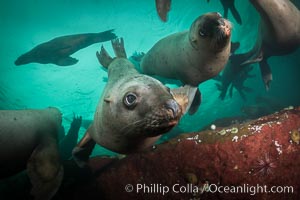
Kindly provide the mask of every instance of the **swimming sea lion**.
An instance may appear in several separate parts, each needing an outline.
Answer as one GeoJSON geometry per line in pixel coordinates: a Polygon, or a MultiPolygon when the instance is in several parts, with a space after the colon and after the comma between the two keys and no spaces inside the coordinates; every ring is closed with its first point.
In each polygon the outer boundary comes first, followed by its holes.
{"type": "Polygon", "coordinates": [[[167,20],[167,15],[170,9],[171,5],[171,0],[155,0],[156,8],[158,14],[160,18],[163,22],[166,22],[167,20]]]}
{"type": "Polygon", "coordinates": [[[261,18],[259,29],[258,37],[255,45],[251,51],[256,52],[256,56],[243,63],[244,64],[259,62],[261,72],[266,89],[268,90],[270,86],[270,82],[272,81],[272,73],[269,64],[267,63],[267,59],[272,56],[279,56],[288,54],[294,51],[299,47],[300,43],[300,11],[291,1],[287,0],[250,0],[250,1],[260,14],[261,18]]]}
{"type": "Polygon", "coordinates": [[[95,43],[105,42],[116,38],[116,34],[112,33],[113,30],[104,31],[104,32],[96,33],[91,33],[71,35],[64,36],[55,38],[47,42],[41,44],[35,47],[28,52],[22,55],[15,61],[15,65],[22,65],[30,63],[36,63],[47,64],[52,63],[61,66],[67,66],[75,64],[79,61],[78,60],[69,56],[79,50],[95,43]]]}
{"type": "Polygon", "coordinates": [[[200,83],[209,79],[217,75],[222,70],[226,63],[230,54],[231,24],[218,13],[207,13],[196,19],[191,26],[191,30],[173,34],[162,39],[155,44],[144,56],[141,61],[141,68],[144,73],[150,75],[157,75],[168,78],[177,79],[181,81],[185,84],[188,84],[197,87],[200,83]]]}
{"type": "MultiPolygon", "coordinates": [[[[193,98],[188,97],[190,92],[188,87],[180,89],[187,91],[186,100],[181,101],[184,93],[177,90],[172,94],[169,88],[165,87],[161,82],[149,76],[138,73],[134,66],[126,57],[123,40],[112,40],[112,45],[117,58],[111,58],[102,45],[100,53],[97,51],[97,56],[101,65],[108,69],[108,82],[104,90],[96,109],[93,122],[78,145],[73,151],[73,156],[79,165],[83,164],[88,158],[96,142],[102,146],[119,153],[130,153],[142,150],[152,145],[159,138],[161,134],[165,133],[172,129],[178,122],[184,112],[190,104],[185,102],[193,98]]],[[[193,95],[196,91],[192,91],[193,95]]]]}
{"type": "Polygon", "coordinates": [[[60,162],[58,150],[57,138],[58,132],[61,126],[61,114],[57,108],[49,108],[42,110],[0,110],[0,178],[8,177],[21,171],[27,168],[27,173],[31,181],[33,187],[31,193],[37,199],[51,199],[59,188],[63,177],[63,168],[60,162]]]}

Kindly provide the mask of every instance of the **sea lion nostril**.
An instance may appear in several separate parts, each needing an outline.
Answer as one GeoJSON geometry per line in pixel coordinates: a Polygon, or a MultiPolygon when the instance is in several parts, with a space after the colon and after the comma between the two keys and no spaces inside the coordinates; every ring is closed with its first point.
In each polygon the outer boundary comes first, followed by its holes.
{"type": "Polygon", "coordinates": [[[179,114],[180,109],[178,104],[175,100],[171,99],[173,100],[168,100],[165,105],[165,108],[171,110],[173,115],[173,118],[176,118],[179,114]]]}

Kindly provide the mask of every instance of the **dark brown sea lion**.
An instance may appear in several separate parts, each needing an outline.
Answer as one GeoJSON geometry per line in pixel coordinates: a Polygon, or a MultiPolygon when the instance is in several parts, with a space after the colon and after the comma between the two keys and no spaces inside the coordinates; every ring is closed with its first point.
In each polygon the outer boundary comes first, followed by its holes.
{"type": "Polygon", "coordinates": [[[35,199],[43,200],[52,198],[60,186],[63,176],[63,168],[61,164],[58,151],[57,136],[61,126],[61,114],[59,110],[55,108],[49,108],[42,110],[0,110],[0,178],[3,178],[11,176],[27,168],[27,173],[31,181],[33,187],[31,192],[35,199]]]}
{"type": "Polygon", "coordinates": [[[22,55],[15,61],[15,65],[22,65],[30,63],[36,63],[47,64],[52,63],[61,66],[67,66],[75,64],[79,61],[78,60],[69,56],[81,49],[91,45],[97,43],[108,41],[116,38],[116,34],[112,33],[113,30],[109,30],[104,32],[96,33],[91,33],[71,35],[64,36],[55,38],[47,42],[41,44],[35,47],[28,52],[22,55]]]}
{"type": "Polygon", "coordinates": [[[293,3],[288,0],[250,0],[250,1],[260,14],[261,18],[259,29],[258,37],[255,45],[251,51],[256,52],[256,56],[243,63],[244,64],[259,62],[261,72],[266,89],[268,90],[270,86],[270,82],[272,81],[272,73],[269,64],[267,63],[267,59],[272,56],[279,56],[288,54],[294,51],[299,47],[300,43],[300,11],[293,3]]]}
{"type": "Polygon", "coordinates": [[[159,16],[162,21],[165,22],[167,21],[167,15],[170,9],[171,5],[171,0],[155,0],[156,5],[156,9],[159,16]]]}
{"type": "Polygon", "coordinates": [[[152,145],[162,134],[167,132],[175,126],[190,104],[190,99],[194,99],[195,90],[184,87],[173,91],[173,93],[159,81],[149,76],[138,73],[134,66],[126,57],[123,41],[122,39],[112,41],[113,48],[117,57],[113,59],[108,54],[102,45],[101,52],[97,52],[97,56],[101,65],[108,69],[108,82],[104,90],[99,102],[95,113],[93,122],[78,145],[73,151],[73,156],[79,165],[84,165],[90,153],[96,143],[113,151],[120,153],[130,153],[142,150],[152,145]],[[191,92],[193,97],[188,97],[191,92]],[[188,92],[184,95],[183,90],[188,92]]]}

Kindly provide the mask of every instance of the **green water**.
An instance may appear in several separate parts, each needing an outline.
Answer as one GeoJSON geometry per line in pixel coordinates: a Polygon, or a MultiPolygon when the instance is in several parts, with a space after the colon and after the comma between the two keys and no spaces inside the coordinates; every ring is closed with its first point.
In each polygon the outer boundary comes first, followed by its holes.
{"type": "MultiPolygon", "coordinates": [[[[208,12],[216,11],[223,14],[223,8],[218,0],[212,0],[208,3],[203,0],[173,0],[168,20],[165,24],[157,17],[154,0],[137,1],[114,0],[110,1],[92,0],[53,0],[49,1],[29,0],[20,1],[13,0],[9,1],[0,1],[0,23],[1,27],[0,44],[0,109],[44,108],[50,106],[58,107],[63,113],[63,126],[68,129],[73,116],[73,112],[87,120],[92,118],[99,98],[106,83],[107,73],[99,64],[94,53],[100,48],[101,44],[94,44],[73,54],[79,61],[75,66],[61,67],[51,64],[39,64],[33,63],[16,67],[14,63],[17,57],[39,44],[59,36],[81,33],[99,32],[114,28],[117,35],[124,38],[126,51],[129,56],[136,51],[141,52],[146,52],[161,38],[173,33],[189,29],[190,25],[198,16],[208,12]]],[[[258,66],[251,72],[257,76],[246,81],[245,85],[253,88],[254,92],[247,94],[247,101],[243,100],[235,90],[232,98],[226,97],[224,101],[218,98],[220,93],[215,86],[216,80],[206,81],[199,86],[202,93],[202,103],[198,112],[192,116],[184,116],[176,130],[182,132],[196,131],[210,124],[215,120],[221,118],[243,115],[240,110],[242,106],[256,104],[256,96],[266,96],[270,99],[275,101],[283,107],[291,105],[296,106],[300,104],[300,50],[292,54],[280,57],[273,57],[269,59],[273,74],[273,80],[270,91],[266,92],[263,85],[258,66]]],[[[259,18],[258,14],[248,1],[236,1],[236,6],[241,14],[243,25],[237,24],[229,12],[229,18],[233,24],[232,41],[238,41],[242,44],[236,53],[248,51],[255,43],[259,18]]],[[[102,43],[112,56],[113,54],[110,42],[102,43]]],[[[80,128],[80,135],[84,134],[85,128],[80,128]]]]}

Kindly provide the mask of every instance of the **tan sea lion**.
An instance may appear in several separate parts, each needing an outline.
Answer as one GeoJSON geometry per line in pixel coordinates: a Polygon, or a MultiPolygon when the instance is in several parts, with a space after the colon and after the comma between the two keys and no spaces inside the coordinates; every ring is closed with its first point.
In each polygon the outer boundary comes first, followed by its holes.
{"type": "Polygon", "coordinates": [[[96,33],[90,33],[70,35],[58,37],[37,46],[28,52],[22,55],[15,61],[15,65],[22,65],[30,63],[36,63],[47,64],[52,63],[61,66],[67,66],[75,64],[79,61],[78,60],[69,56],[81,49],[91,45],[97,43],[108,41],[118,37],[112,32],[113,30],[104,31],[104,32],[96,33]]]}
{"type": "MultiPolygon", "coordinates": [[[[180,80],[183,84],[187,84],[197,88],[199,84],[217,75],[223,69],[229,58],[231,45],[231,25],[229,21],[221,17],[220,13],[206,13],[195,20],[191,26],[191,30],[173,34],[162,39],[155,44],[143,57],[141,61],[141,69],[143,73],[150,75],[158,75],[167,78],[176,79],[180,80]]],[[[191,114],[195,113],[201,102],[201,95],[199,90],[197,90],[192,108],[189,112],[191,114]]]]}
{"type": "Polygon", "coordinates": [[[191,30],[173,34],[164,38],[159,41],[146,53],[141,62],[141,68],[144,73],[150,75],[157,75],[168,78],[177,79],[184,83],[197,87],[201,83],[217,75],[224,67],[230,54],[231,24],[218,13],[207,13],[197,18],[191,26],[191,30]]]}
{"type": "Polygon", "coordinates": [[[272,73],[269,64],[267,63],[267,59],[272,56],[279,56],[288,54],[294,51],[299,48],[300,42],[300,11],[291,1],[287,0],[250,0],[250,1],[260,14],[261,19],[259,27],[258,37],[255,45],[249,54],[254,54],[251,52],[256,52],[256,55],[252,58],[242,64],[247,64],[257,62],[259,62],[259,64],[264,83],[267,90],[269,89],[272,79],[272,73]]]}
{"type": "Polygon", "coordinates": [[[78,145],[73,151],[73,156],[79,165],[84,165],[90,154],[96,142],[102,146],[119,153],[130,153],[142,150],[152,145],[160,136],[173,128],[190,105],[189,101],[194,98],[195,91],[189,87],[174,90],[173,93],[159,81],[149,76],[138,73],[134,66],[126,57],[123,41],[122,39],[112,41],[113,48],[117,57],[113,59],[108,54],[102,45],[101,52],[97,52],[97,56],[101,65],[108,69],[108,82],[104,90],[96,109],[93,122],[78,145]],[[183,95],[185,90],[187,95],[183,95]],[[192,94],[190,98],[188,94],[192,94]]]}
{"type": "Polygon", "coordinates": [[[0,178],[8,177],[21,171],[27,168],[27,173],[31,181],[33,187],[31,193],[36,199],[43,200],[52,198],[60,186],[63,176],[63,168],[60,162],[58,150],[57,138],[58,132],[61,126],[61,114],[59,110],[55,108],[49,108],[41,110],[0,110],[0,178]]]}

